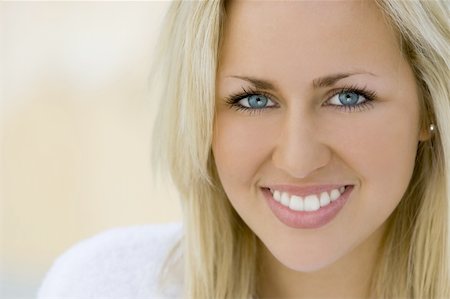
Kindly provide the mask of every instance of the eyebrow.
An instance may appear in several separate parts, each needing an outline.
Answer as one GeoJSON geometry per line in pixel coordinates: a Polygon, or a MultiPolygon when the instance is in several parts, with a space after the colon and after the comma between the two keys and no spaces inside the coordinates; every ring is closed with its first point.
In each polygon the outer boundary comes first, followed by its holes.
{"type": "MultiPolygon", "coordinates": [[[[370,72],[355,72],[353,73],[338,73],[325,76],[314,79],[312,84],[313,88],[319,88],[328,87],[333,85],[340,80],[355,75],[365,74],[373,76],[377,76],[370,72]]],[[[248,82],[252,84],[255,88],[260,89],[271,90],[275,90],[275,84],[269,81],[264,80],[246,76],[231,76],[229,77],[240,79],[248,82]]]]}
{"type": "Polygon", "coordinates": [[[376,76],[372,73],[368,72],[355,72],[353,73],[338,73],[314,79],[313,82],[313,87],[315,88],[328,87],[333,85],[340,80],[354,75],[367,74],[372,76],[376,76]]]}
{"type": "Polygon", "coordinates": [[[274,84],[269,81],[258,79],[253,77],[241,76],[231,76],[229,77],[240,79],[248,82],[258,89],[273,90],[275,90],[275,84],[274,84]]]}

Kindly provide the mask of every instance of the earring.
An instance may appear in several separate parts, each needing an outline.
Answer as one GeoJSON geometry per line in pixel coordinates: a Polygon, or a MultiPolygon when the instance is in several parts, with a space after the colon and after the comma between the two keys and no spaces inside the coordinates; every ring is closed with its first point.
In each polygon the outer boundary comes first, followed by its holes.
{"type": "Polygon", "coordinates": [[[436,130],[436,126],[434,124],[430,124],[429,128],[429,132],[432,133],[434,133],[436,130]]]}

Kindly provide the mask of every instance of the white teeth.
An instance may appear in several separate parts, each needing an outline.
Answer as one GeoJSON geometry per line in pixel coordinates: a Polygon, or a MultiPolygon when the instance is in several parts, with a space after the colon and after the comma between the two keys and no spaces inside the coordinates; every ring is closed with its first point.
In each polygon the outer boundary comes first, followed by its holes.
{"type": "Polygon", "coordinates": [[[330,193],[330,197],[331,201],[335,201],[336,199],[340,197],[341,194],[340,193],[338,189],[333,189],[330,193]]]}
{"type": "Polygon", "coordinates": [[[332,202],[338,199],[345,191],[345,187],[341,187],[339,188],[333,189],[329,192],[321,192],[320,195],[311,194],[303,198],[303,197],[296,195],[291,195],[286,192],[281,192],[277,190],[269,189],[272,193],[274,200],[291,209],[295,211],[315,211],[330,204],[332,202]]]}
{"type": "Polygon", "coordinates": [[[281,198],[281,196],[280,192],[276,190],[276,191],[273,192],[273,198],[278,202],[280,202],[281,198]]]}
{"type": "Polygon", "coordinates": [[[320,205],[318,197],[315,195],[309,195],[304,198],[304,210],[307,211],[315,211],[319,209],[320,207],[320,205]]]}
{"type": "Polygon", "coordinates": [[[288,193],[284,192],[283,192],[281,196],[281,204],[285,206],[289,207],[290,201],[290,195],[288,193]]]}
{"type": "Polygon", "coordinates": [[[304,209],[304,202],[302,198],[294,195],[295,196],[291,196],[289,207],[291,209],[297,211],[303,211],[304,209]]]}
{"type": "Polygon", "coordinates": [[[327,205],[331,202],[330,197],[328,193],[329,192],[322,192],[320,196],[320,206],[322,207],[327,205]]]}

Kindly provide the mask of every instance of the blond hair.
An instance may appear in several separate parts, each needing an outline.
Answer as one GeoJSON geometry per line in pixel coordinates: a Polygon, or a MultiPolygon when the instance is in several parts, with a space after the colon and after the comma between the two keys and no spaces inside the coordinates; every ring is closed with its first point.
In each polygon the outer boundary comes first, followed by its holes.
{"type": "MultiPolygon", "coordinates": [[[[218,178],[211,149],[214,116],[215,79],[223,27],[226,18],[224,1],[185,1],[172,3],[166,18],[153,71],[152,81],[156,97],[160,99],[160,107],[155,127],[153,161],[160,171],[168,173],[178,190],[181,199],[185,234],[179,248],[183,253],[185,298],[248,298],[257,294],[258,256],[259,243],[257,238],[232,208],[218,178]]],[[[385,236],[377,267],[372,280],[372,293],[375,298],[450,298],[449,281],[450,258],[449,253],[450,146],[450,16],[448,3],[435,1],[380,1],[378,3],[388,22],[398,34],[402,51],[413,69],[421,95],[420,101],[422,128],[427,127],[432,121],[439,130],[428,140],[419,144],[414,172],[409,186],[399,205],[389,219],[389,228],[385,236]]]]}

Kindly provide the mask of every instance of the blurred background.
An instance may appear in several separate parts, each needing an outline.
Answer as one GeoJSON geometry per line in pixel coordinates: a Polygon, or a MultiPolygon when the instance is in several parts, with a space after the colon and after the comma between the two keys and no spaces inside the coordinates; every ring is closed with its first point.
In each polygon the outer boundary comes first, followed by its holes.
{"type": "Polygon", "coordinates": [[[155,104],[149,93],[149,73],[154,46],[168,2],[0,2],[0,231],[0,299],[34,298],[38,287],[53,260],[76,242],[112,227],[179,221],[181,217],[178,202],[170,185],[157,187],[152,180],[150,158],[150,143],[155,104]]]}

